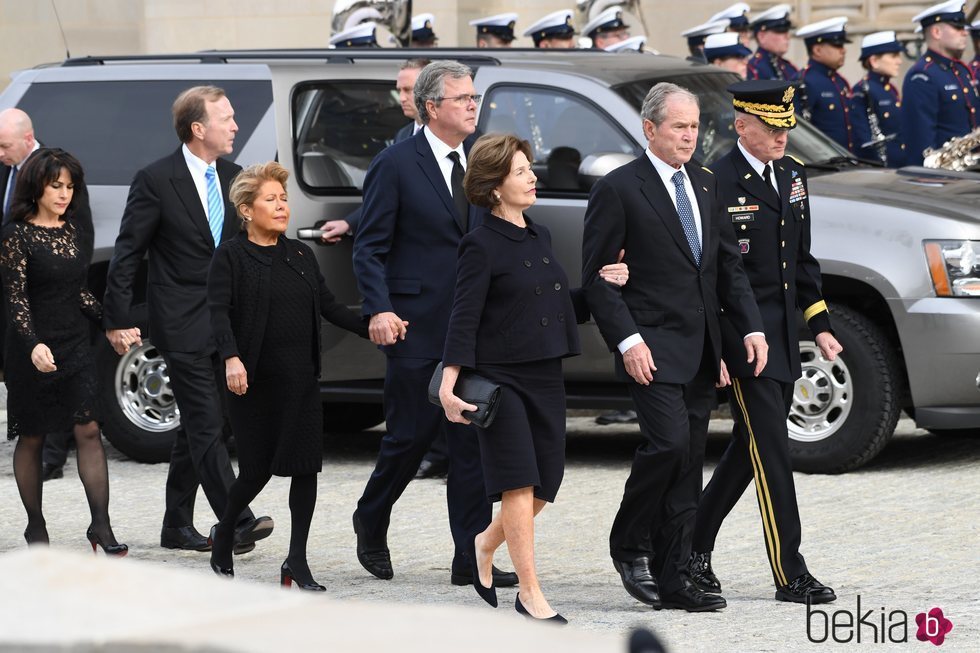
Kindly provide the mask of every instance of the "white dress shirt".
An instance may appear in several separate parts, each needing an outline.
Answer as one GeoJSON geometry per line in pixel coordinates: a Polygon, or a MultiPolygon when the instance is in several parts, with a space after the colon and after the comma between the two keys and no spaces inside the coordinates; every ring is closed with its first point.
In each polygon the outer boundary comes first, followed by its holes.
{"type": "Polygon", "coordinates": [[[448,156],[449,153],[455,151],[459,153],[460,161],[465,173],[466,167],[466,159],[462,144],[454,148],[449,146],[432,133],[430,129],[424,129],[423,133],[431,148],[438,164],[450,193],[452,196],[452,189],[451,178],[453,166],[453,162],[448,156]]]}
{"type": "MultiPolygon", "coordinates": [[[[743,145],[740,138],[736,143],[740,151],[752,169],[765,181],[764,170],[767,164],[762,162],[750,153],[743,145]]],[[[776,192],[777,198],[779,195],[778,187],[776,182],[774,169],[772,169],[770,179],[770,184],[776,192]]],[[[771,161],[768,165],[772,166],[771,161]]]]}
{"type": "Polygon", "coordinates": [[[207,184],[205,175],[209,165],[215,165],[215,180],[219,196],[223,199],[221,186],[215,163],[209,164],[192,153],[185,143],[181,149],[197,191],[206,217],[208,216],[207,184]]]}

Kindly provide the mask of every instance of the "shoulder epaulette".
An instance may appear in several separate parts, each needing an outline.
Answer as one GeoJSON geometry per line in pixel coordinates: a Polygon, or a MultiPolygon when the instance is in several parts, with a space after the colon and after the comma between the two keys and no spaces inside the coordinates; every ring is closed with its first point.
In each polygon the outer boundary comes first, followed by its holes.
{"type": "Polygon", "coordinates": [[[713,175],[714,174],[712,170],[711,171],[708,167],[702,166],[701,165],[702,170],[703,170],[713,175]]]}
{"type": "Polygon", "coordinates": [[[791,154],[789,154],[785,155],[792,159],[801,166],[805,167],[805,164],[800,159],[795,156],[791,154]]]}

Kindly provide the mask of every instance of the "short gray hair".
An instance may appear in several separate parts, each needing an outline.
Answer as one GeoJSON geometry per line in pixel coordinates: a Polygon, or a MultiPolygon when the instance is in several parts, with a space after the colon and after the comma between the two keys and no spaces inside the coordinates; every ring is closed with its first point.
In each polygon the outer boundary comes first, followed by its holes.
{"type": "Polygon", "coordinates": [[[641,116],[644,120],[649,120],[658,126],[662,124],[666,118],[666,102],[673,96],[678,95],[693,101],[700,109],[699,98],[688,89],[669,82],[662,82],[653,86],[647,94],[642,105],[641,116]]]}
{"type": "Polygon", "coordinates": [[[423,124],[428,124],[430,119],[426,107],[426,102],[432,100],[438,107],[445,92],[445,78],[450,77],[457,80],[467,77],[472,77],[472,70],[467,66],[451,59],[430,63],[422,69],[416,81],[414,89],[414,101],[418,112],[418,116],[423,124]]]}

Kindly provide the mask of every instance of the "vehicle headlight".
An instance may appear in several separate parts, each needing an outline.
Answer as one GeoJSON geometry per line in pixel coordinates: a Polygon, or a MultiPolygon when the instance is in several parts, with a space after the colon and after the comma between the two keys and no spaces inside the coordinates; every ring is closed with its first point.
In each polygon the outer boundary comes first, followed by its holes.
{"type": "Polygon", "coordinates": [[[931,277],[937,296],[965,296],[980,297],[980,260],[977,253],[980,248],[980,241],[926,241],[924,245],[931,277]]]}

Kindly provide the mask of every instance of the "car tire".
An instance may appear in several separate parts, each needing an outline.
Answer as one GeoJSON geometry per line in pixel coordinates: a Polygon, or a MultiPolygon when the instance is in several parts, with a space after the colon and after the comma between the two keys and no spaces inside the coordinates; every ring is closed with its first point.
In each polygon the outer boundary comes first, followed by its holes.
{"type": "Polygon", "coordinates": [[[141,346],[132,349],[125,355],[119,357],[104,338],[97,346],[96,357],[101,390],[100,401],[103,433],[110,443],[123,454],[136,461],[146,463],[168,462],[179,425],[179,416],[163,357],[148,339],[144,339],[141,346]]]}
{"type": "Polygon", "coordinates": [[[343,434],[356,433],[377,425],[385,420],[383,406],[379,403],[325,403],[323,414],[323,429],[326,434],[343,434]]]}
{"type": "Polygon", "coordinates": [[[793,403],[787,423],[790,438],[789,448],[794,470],[813,473],[841,473],[860,467],[876,456],[885,446],[894,432],[901,409],[901,369],[897,355],[887,337],[874,323],[850,308],[832,305],[831,310],[835,335],[844,349],[835,362],[824,361],[809,332],[801,332],[800,344],[804,375],[794,385],[793,403]]]}

